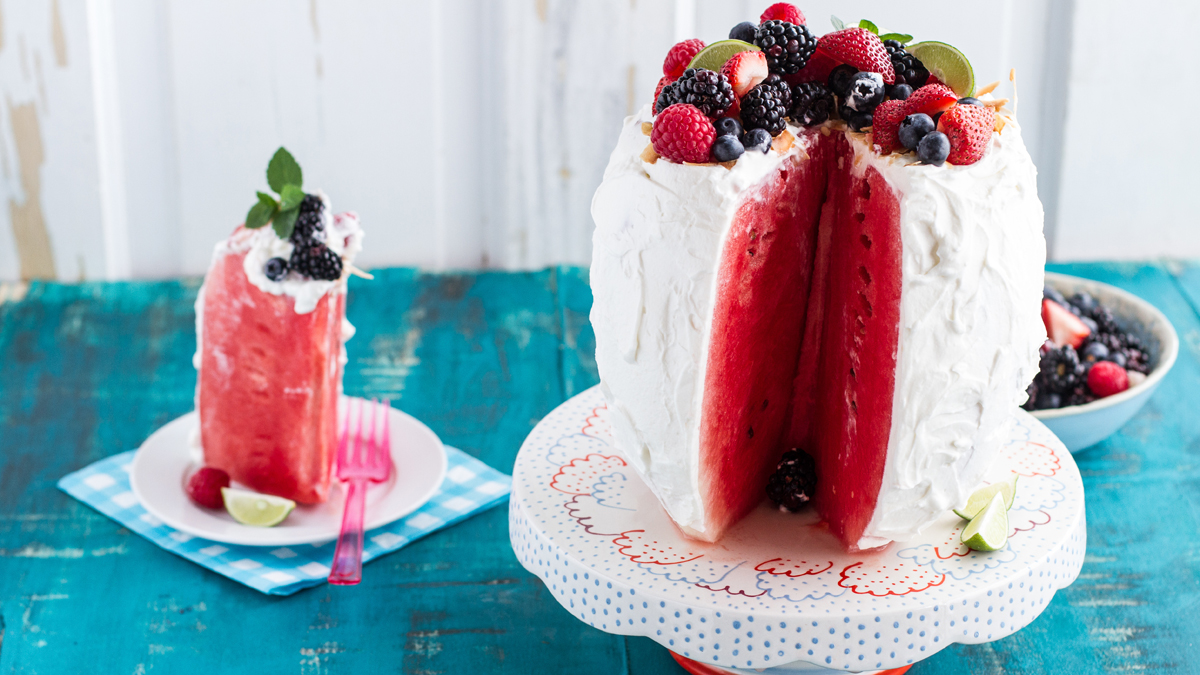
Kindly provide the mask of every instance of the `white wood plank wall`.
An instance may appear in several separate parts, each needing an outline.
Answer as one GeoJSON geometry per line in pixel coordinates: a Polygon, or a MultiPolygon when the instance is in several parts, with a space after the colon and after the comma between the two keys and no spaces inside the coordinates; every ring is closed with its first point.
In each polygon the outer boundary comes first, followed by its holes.
{"type": "MultiPolygon", "coordinates": [[[[305,166],[307,188],[323,187],[338,209],[357,209],[369,231],[364,266],[414,265],[432,269],[491,267],[514,268],[589,262],[591,227],[589,205],[624,117],[650,99],[667,49],[680,38],[721,39],[740,20],[755,19],[768,0],[226,0],[2,0],[0,4],[0,194],[0,279],[157,277],[204,272],[214,243],[241,221],[275,146],[287,145],[305,166]]],[[[828,31],[830,13],[956,44],[971,57],[981,83],[1018,73],[1020,121],[1040,172],[1039,187],[1051,227],[1051,256],[1062,259],[1200,255],[1196,212],[1178,196],[1200,180],[1200,171],[1184,146],[1186,125],[1169,128],[1165,110],[1188,111],[1200,105],[1200,89],[1174,86],[1172,74],[1200,14],[1195,2],[1147,0],[1132,14],[1112,0],[999,0],[989,3],[810,0],[798,2],[816,33],[828,31]],[[1134,102],[1170,99],[1171,105],[1136,111],[1134,102]]]]}

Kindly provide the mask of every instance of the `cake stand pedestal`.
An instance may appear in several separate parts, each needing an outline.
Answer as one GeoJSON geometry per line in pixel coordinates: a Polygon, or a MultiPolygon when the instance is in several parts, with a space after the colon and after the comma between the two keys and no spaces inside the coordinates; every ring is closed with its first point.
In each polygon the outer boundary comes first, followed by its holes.
{"type": "Polygon", "coordinates": [[[586,624],[613,634],[646,636],[668,648],[687,671],[700,675],[768,672],[774,674],[845,672],[896,673],[954,643],[982,643],[1006,637],[1029,624],[1043,610],[1055,592],[1073,582],[1082,567],[1086,540],[1083,488],[1078,470],[1065,447],[1036,419],[1017,409],[1005,434],[1009,440],[989,480],[1020,473],[1007,548],[990,554],[971,551],[959,543],[963,522],[949,511],[916,539],[867,552],[847,553],[812,513],[785,514],[764,504],[714,545],[688,540],[675,528],[652,493],[614,447],[603,398],[595,387],[563,403],[536,426],[517,455],[510,507],[510,540],[520,562],[547,585],[561,605],[586,624]]]}

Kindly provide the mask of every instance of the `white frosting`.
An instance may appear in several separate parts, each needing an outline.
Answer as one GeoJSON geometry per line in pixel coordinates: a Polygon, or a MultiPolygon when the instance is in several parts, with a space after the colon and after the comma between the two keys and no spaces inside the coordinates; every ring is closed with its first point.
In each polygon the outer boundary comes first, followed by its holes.
{"type": "MultiPolygon", "coordinates": [[[[1035,172],[1015,123],[1009,122],[980,162],[970,166],[920,166],[903,156],[880,157],[867,148],[864,135],[850,133],[856,152],[854,172],[873,166],[901,193],[902,273],[901,320],[892,431],[876,513],[860,547],[907,539],[944,512],[964,501],[994,457],[998,426],[1021,401],[1037,367],[1037,348],[1045,337],[1038,312],[1045,254],[1041,207],[1036,196],[1035,172]]],[[[595,224],[591,276],[597,365],[619,448],[651,487],[675,522],[688,533],[706,539],[704,506],[699,491],[699,429],[717,266],[733,218],[746,190],[769,176],[784,158],[774,153],[745,155],[731,168],[643,162],[639,156],[648,143],[640,124],[652,119],[648,106],[627,120],[591,207],[595,224]]],[[[798,158],[807,153],[799,141],[786,156],[798,158]]]]}

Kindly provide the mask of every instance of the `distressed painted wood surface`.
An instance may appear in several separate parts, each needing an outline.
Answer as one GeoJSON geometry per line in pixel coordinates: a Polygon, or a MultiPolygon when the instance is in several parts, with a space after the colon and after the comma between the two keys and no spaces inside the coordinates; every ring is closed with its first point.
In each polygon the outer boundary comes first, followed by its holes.
{"type": "MultiPolygon", "coordinates": [[[[662,648],[647,639],[610,636],[575,621],[515,559],[508,545],[505,508],[496,508],[368,565],[361,587],[319,587],[285,598],[266,597],[158,549],[55,489],[58,477],[101,457],[135,447],[160,424],[192,408],[195,280],[162,282],[0,287],[0,673],[111,672],[325,673],[329,672],[466,673],[681,673],[662,648]]],[[[1056,596],[1045,614],[1020,633],[991,645],[951,647],[912,669],[911,674],[1011,673],[1200,672],[1200,482],[1200,280],[1200,266],[1176,265],[1056,265],[1052,269],[1111,282],[1153,301],[1173,322],[1184,341],[1178,364],[1142,413],[1113,438],[1077,457],[1088,494],[1089,554],[1079,582],[1056,596]]],[[[360,331],[351,343],[345,389],[351,394],[390,395],[448,441],[498,468],[510,470],[521,440],[546,411],[596,381],[586,269],[559,268],[535,273],[424,274],[405,269],[384,270],[374,282],[353,281],[349,315],[360,331]]]]}

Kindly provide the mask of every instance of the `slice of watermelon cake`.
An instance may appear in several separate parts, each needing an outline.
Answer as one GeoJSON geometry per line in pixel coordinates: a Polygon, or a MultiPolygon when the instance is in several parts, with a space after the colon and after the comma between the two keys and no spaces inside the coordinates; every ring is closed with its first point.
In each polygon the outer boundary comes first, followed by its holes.
{"type": "MultiPolygon", "coordinates": [[[[654,105],[627,119],[591,208],[595,224],[591,277],[597,365],[617,444],[685,534],[711,542],[765,500],[768,483],[784,453],[797,447],[812,457],[816,483],[809,497],[831,531],[849,548],[869,548],[907,539],[968,497],[999,452],[999,429],[1025,397],[1044,337],[1040,308],[1045,250],[1035,171],[1012,114],[991,98],[958,100],[939,82],[918,88],[910,111],[903,95],[859,64],[860,91],[840,83],[842,95],[808,82],[754,96],[755,88],[789,86],[772,77],[751,88],[740,102],[740,125],[722,119],[721,78],[683,73],[718,93],[697,98],[697,86],[665,84],[654,105]],[[915,132],[929,147],[907,152],[894,137],[912,141],[915,132]],[[846,100],[876,91],[878,100],[847,109],[846,100]],[[895,128],[911,114],[919,114],[916,130],[895,128]],[[854,116],[878,108],[874,126],[854,116]],[[786,124],[762,113],[776,105],[786,124]],[[696,162],[707,146],[709,162],[696,162]]],[[[892,76],[914,77],[905,53],[892,76]]]]}
{"type": "Polygon", "coordinates": [[[327,498],[337,437],[337,404],[346,358],[344,344],[354,332],[345,318],[346,276],[364,235],[354,213],[331,214],[329,199],[319,192],[300,199],[291,231],[276,226],[279,221],[293,220],[280,208],[288,205],[287,192],[276,205],[270,226],[253,211],[228,239],[218,244],[196,303],[198,347],[195,362],[198,371],[197,406],[200,423],[197,438],[205,465],[224,470],[234,480],[256,491],[285,497],[301,503],[320,503],[327,498]]]}

